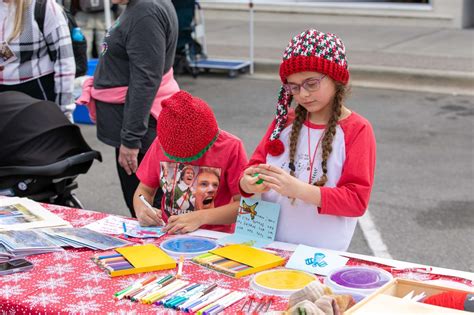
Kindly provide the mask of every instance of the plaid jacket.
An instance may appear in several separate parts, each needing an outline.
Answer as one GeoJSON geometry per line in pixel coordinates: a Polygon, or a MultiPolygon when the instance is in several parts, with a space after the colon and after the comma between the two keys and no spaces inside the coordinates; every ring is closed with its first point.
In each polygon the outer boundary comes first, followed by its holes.
{"type": "MultiPolygon", "coordinates": [[[[0,85],[13,85],[36,79],[43,76],[54,72],[56,103],[60,105],[73,104],[73,94],[75,71],[75,64],[69,29],[61,7],[53,0],[47,0],[44,24],[44,34],[42,34],[34,17],[34,11],[36,0],[31,0],[31,4],[26,11],[22,34],[9,42],[10,47],[17,57],[15,61],[5,65],[4,71],[0,71],[0,85]]],[[[0,42],[7,41],[13,31],[14,17],[14,7],[0,0],[0,42]]]]}

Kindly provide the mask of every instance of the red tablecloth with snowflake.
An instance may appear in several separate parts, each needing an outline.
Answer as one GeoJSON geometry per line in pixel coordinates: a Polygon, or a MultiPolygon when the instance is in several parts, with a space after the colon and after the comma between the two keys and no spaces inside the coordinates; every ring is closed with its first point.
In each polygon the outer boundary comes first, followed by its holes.
{"type": "MultiPolygon", "coordinates": [[[[144,275],[133,275],[111,278],[90,260],[95,251],[84,249],[69,249],[65,251],[33,256],[27,258],[35,264],[32,271],[0,276],[0,312],[7,314],[69,314],[73,313],[84,314],[166,314],[175,312],[158,306],[145,305],[125,300],[116,301],[113,297],[114,293],[126,287],[137,280],[142,279],[144,275]]],[[[248,276],[240,279],[234,279],[186,261],[183,268],[183,276],[184,280],[201,283],[215,283],[221,287],[245,292],[249,294],[262,295],[252,290],[249,285],[252,277],[248,276]]],[[[107,214],[84,210],[48,205],[43,205],[48,209],[71,223],[74,227],[80,227],[107,216],[107,214]]],[[[394,276],[419,280],[436,279],[446,279],[472,285],[470,281],[464,279],[430,274],[411,270],[397,272],[394,276]]],[[[269,310],[285,310],[287,300],[283,298],[277,298],[269,310]]],[[[351,258],[348,265],[373,265],[386,268],[387,266],[351,258]]],[[[225,310],[225,314],[235,314],[242,306],[245,299],[225,310]]],[[[171,274],[169,270],[150,273],[160,276],[171,274]]],[[[291,255],[291,252],[279,251],[279,254],[287,258],[291,255]]],[[[168,237],[152,241],[158,244],[168,237]]]]}

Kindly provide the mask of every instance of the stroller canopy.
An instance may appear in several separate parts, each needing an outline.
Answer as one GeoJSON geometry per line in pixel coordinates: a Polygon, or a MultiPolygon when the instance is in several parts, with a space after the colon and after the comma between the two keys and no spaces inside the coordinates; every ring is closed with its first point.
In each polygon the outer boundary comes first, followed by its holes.
{"type": "Polygon", "coordinates": [[[0,166],[38,166],[51,164],[73,154],[92,151],[82,136],[79,127],[69,122],[56,104],[49,101],[39,100],[22,93],[12,91],[0,93],[0,166]]]}

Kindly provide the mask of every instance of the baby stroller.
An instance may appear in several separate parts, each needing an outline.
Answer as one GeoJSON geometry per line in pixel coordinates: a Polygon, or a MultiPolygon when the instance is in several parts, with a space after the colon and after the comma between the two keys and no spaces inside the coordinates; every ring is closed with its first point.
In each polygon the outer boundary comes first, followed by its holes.
{"type": "Polygon", "coordinates": [[[195,9],[201,10],[199,3],[194,0],[171,0],[174,6],[177,14],[179,25],[179,32],[175,60],[173,68],[174,72],[178,74],[189,73],[196,77],[199,71],[199,70],[192,65],[200,59],[206,59],[205,52],[203,51],[203,47],[195,38],[204,36],[199,32],[203,33],[203,18],[201,14],[199,20],[202,24],[198,24],[195,15],[195,9]]]}
{"type": "Polygon", "coordinates": [[[26,197],[38,201],[79,208],[84,208],[72,191],[78,187],[75,181],[76,177],[87,172],[95,159],[102,161],[100,152],[92,150],[85,141],[80,131],[79,127],[69,122],[55,103],[33,98],[25,94],[13,91],[0,93],[0,148],[0,195],[26,197]]]}

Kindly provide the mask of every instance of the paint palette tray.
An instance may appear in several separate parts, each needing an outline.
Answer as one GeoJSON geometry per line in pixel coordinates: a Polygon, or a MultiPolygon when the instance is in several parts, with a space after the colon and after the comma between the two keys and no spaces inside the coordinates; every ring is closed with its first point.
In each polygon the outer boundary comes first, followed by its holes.
{"type": "Polygon", "coordinates": [[[211,250],[216,249],[218,246],[217,242],[213,240],[199,237],[190,237],[187,236],[183,237],[176,237],[165,241],[161,243],[160,248],[167,253],[173,257],[178,257],[182,256],[185,258],[189,259],[202,254],[206,253],[211,250]]]}
{"type": "Polygon", "coordinates": [[[341,268],[337,268],[331,271],[325,279],[325,284],[335,292],[353,292],[362,295],[367,296],[393,279],[393,276],[388,272],[382,269],[374,267],[358,266],[346,266],[341,268]]]}
{"type": "Polygon", "coordinates": [[[253,289],[267,295],[289,296],[296,291],[302,289],[310,283],[316,280],[316,276],[312,274],[298,270],[286,269],[276,269],[258,273],[253,278],[250,284],[253,289]]]}

